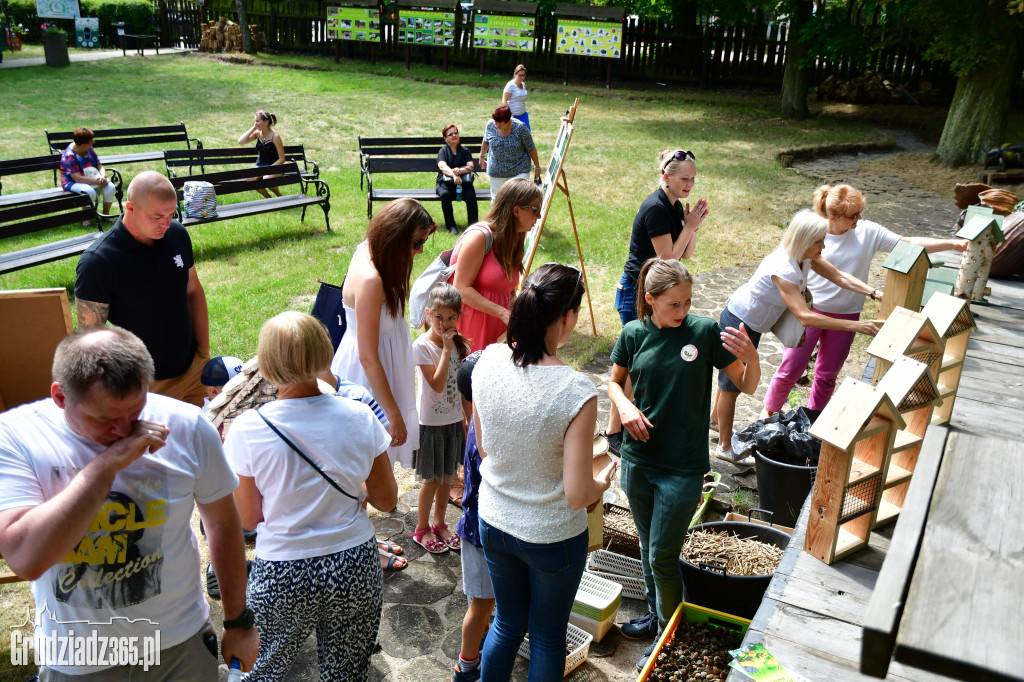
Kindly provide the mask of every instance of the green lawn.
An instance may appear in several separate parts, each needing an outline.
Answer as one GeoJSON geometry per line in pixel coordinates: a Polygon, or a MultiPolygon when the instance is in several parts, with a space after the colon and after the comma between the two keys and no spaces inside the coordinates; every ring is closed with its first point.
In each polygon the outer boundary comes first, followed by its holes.
{"type": "MultiPolygon", "coordinates": [[[[199,270],[210,304],[213,353],[252,357],[261,321],[286,308],[309,309],[318,277],[338,283],[365,228],[365,193],[359,190],[357,135],[437,135],[444,124],[455,121],[467,135],[480,135],[506,79],[416,66],[409,75],[401,65],[317,62],[329,70],[231,64],[198,56],[165,56],[103,61],[56,70],[34,67],[4,71],[5,106],[0,109],[0,123],[5,131],[5,158],[44,153],[44,129],[99,128],[163,124],[183,120],[206,147],[232,146],[258,107],[279,115],[277,129],[287,144],[302,142],[330,185],[332,234],[325,231],[321,211],[310,210],[303,225],[294,211],[212,224],[192,230],[199,270]]],[[[877,142],[885,138],[862,121],[823,117],[799,123],[781,121],[774,108],[775,97],[757,93],[617,90],[545,82],[530,78],[530,113],[542,161],[545,166],[561,117],[576,96],[581,100],[565,168],[593,295],[599,337],[591,337],[586,319],[568,352],[575,365],[612,341],[620,329],[610,301],[626,255],[631,222],[639,204],[657,184],[656,153],[665,146],[695,151],[699,172],[695,195],[707,197],[712,209],[690,267],[696,272],[760,258],[774,246],[791,213],[810,200],[814,183],[781,167],[775,159],[780,151],[800,146],[847,142],[877,142]]],[[[536,263],[577,259],[566,200],[556,193],[536,263]]],[[[0,277],[0,288],[63,287],[73,291],[74,258],[0,277]]],[[[5,179],[4,192],[49,186],[50,178],[44,174],[5,179]]],[[[454,239],[437,233],[416,265],[417,272],[454,239]]],[[[431,177],[381,177],[382,186],[432,186],[431,177]]],[[[40,240],[34,237],[5,240],[5,252],[40,240]]],[[[120,167],[127,179],[144,167],[120,167]]],[[[433,202],[427,208],[441,221],[440,204],[433,202]]]]}

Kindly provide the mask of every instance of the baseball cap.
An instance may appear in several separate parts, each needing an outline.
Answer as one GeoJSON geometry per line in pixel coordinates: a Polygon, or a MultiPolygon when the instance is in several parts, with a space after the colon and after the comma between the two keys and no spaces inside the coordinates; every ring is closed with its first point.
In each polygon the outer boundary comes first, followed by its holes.
{"type": "Polygon", "coordinates": [[[203,368],[200,379],[201,383],[206,386],[222,386],[241,372],[243,363],[240,359],[232,356],[218,356],[207,361],[203,368]]]}

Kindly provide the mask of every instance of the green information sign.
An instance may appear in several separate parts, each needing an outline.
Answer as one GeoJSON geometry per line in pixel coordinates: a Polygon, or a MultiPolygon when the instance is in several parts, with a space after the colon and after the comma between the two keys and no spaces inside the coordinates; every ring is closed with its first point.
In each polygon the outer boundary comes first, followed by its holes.
{"type": "Polygon", "coordinates": [[[559,18],[557,28],[556,53],[561,54],[614,58],[621,58],[622,24],[618,22],[604,21],[589,21],[559,18]]]}
{"type": "Polygon", "coordinates": [[[81,48],[95,48],[99,46],[99,22],[98,18],[76,18],[75,24],[76,45],[81,48]]]}
{"type": "Polygon", "coordinates": [[[535,19],[531,17],[477,13],[474,22],[474,47],[486,49],[493,49],[523,51],[532,52],[534,48],[535,32],[535,19]]]}
{"type": "Polygon", "coordinates": [[[379,9],[375,8],[327,6],[327,39],[379,42],[380,36],[380,22],[379,9]]]}
{"type": "Polygon", "coordinates": [[[398,42],[412,44],[454,46],[455,18],[455,11],[406,10],[401,10],[398,20],[398,42]]]}

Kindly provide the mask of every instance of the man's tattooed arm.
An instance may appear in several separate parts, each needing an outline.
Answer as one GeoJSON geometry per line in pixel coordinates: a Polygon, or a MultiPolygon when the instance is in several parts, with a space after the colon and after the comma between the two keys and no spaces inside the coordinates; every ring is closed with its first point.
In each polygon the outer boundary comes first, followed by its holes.
{"type": "Polygon", "coordinates": [[[107,322],[109,311],[109,304],[89,301],[78,298],[76,301],[76,312],[78,323],[78,328],[81,329],[88,327],[101,327],[107,322]]]}

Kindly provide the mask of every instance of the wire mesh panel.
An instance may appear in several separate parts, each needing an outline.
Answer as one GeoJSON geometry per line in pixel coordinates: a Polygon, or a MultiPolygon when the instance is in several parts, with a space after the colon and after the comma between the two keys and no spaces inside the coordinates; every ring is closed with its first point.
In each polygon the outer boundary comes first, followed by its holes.
{"type": "Polygon", "coordinates": [[[841,524],[873,511],[877,508],[878,500],[880,496],[880,487],[882,479],[880,475],[874,475],[851,486],[844,491],[842,506],[839,522],[841,524]]]}
{"type": "Polygon", "coordinates": [[[947,331],[945,335],[947,339],[958,335],[962,333],[976,328],[976,324],[973,315],[966,305],[957,316],[947,331]]]}
{"type": "Polygon", "coordinates": [[[919,380],[899,404],[898,409],[901,413],[915,409],[919,407],[927,405],[938,398],[934,384],[927,374],[923,374],[919,380]]]}

